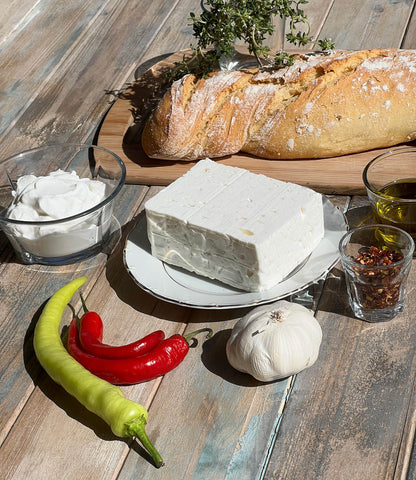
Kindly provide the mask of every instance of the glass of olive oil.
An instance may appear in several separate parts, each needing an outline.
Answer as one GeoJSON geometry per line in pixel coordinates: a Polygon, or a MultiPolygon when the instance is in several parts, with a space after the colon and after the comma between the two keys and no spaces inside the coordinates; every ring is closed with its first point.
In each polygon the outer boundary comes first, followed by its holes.
{"type": "Polygon", "coordinates": [[[363,172],[363,179],[372,208],[377,222],[398,227],[406,231],[416,240],[416,148],[410,147],[401,147],[387,152],[378,156],[367,165],[363,172]]]}

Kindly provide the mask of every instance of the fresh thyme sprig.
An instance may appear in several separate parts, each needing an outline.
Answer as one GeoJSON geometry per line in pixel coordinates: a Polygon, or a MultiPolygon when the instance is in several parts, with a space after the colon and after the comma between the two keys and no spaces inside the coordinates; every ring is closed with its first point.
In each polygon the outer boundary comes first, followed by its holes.
{"type": "Polygon", "coordinates": [[[286,40],[294,45],[303,46],[312,43],[319,45],[325,51],[332,50],[333,44],[328,40],[314,42],[310,34],[310,27],[302,6],[309,2],[305,0],[205,0],[203,11],[199,17],[191,11],[189,20],[193,29],[193,35],[197,40],[197,46],[190,46],[193,53],[192,61],[185,60],[176,63],[173,76],[179,78],[186,73],[196,73],[200,75],[205,75],[218,68],[220,58],[232,56],[234,49],[235,40],[243,41],[246,45],[250,54],[254,55],[260,68],[265,63],[279,66],[291,64],[291,57],[284,52],[278,52],[275,58],[271,59],[270,48],[264,44],[265,39],[274,32],[273,17],[277,16],[288,19],[289,31],[286,35],[286,40]]]}

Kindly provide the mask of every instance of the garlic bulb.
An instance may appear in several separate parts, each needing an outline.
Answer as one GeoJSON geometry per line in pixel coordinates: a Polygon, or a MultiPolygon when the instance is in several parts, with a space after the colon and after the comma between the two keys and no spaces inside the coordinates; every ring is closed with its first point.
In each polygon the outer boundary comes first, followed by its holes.
{"type": "Polygon", "coordinates": [[[295,374],[312,365],[317,359],[322,338],[322,330],[312,311],[301,305],[282,300],[271,305],[267,305],[256,308],[240,319],[234,327],[226,346],[226,354],[231,365],[236,369],[242,372],[248,373],[258,380],[267,382],[295,374]]]}

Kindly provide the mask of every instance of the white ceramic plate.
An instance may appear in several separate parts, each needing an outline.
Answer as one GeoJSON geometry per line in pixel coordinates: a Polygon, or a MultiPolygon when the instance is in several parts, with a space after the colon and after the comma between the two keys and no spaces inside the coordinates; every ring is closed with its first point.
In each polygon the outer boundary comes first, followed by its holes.
{"type": "Polygon", "coordinates": [[[244,307],[268,303],[298,292],[323,277],[338,262],[338,242],[347,229],[346,221],[342,212],[323,195],[325,232],[324,237],[318,246],[306,260],[281,282],[269,290],[261,292],[246,292],[207,278],[202,277],[182,269],[167,264],[152,256],[146,229],[146,219],[144,213],[139,219],[135,227],[128,236],[124,250],[124,262],[128,271],[138,286],[155,296],[169,302],[181,305],[206,309],[222,309],[244,307]]]}

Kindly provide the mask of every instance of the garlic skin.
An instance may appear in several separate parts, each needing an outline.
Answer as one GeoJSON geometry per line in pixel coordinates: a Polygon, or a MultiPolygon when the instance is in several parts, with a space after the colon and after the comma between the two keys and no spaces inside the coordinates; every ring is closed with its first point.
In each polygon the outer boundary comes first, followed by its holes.
{"type": "Polygon", "coordinates": [[[228,360],[235,369],[251,375],[259,381],[268,382],[295,374],[313,365],[317,359],[322,338],[322,330],[312,311],[301,305],[282,300],[272,304],[255,308],[239,320],[235,325],[226,346],[226,352],[228,360]]]}

